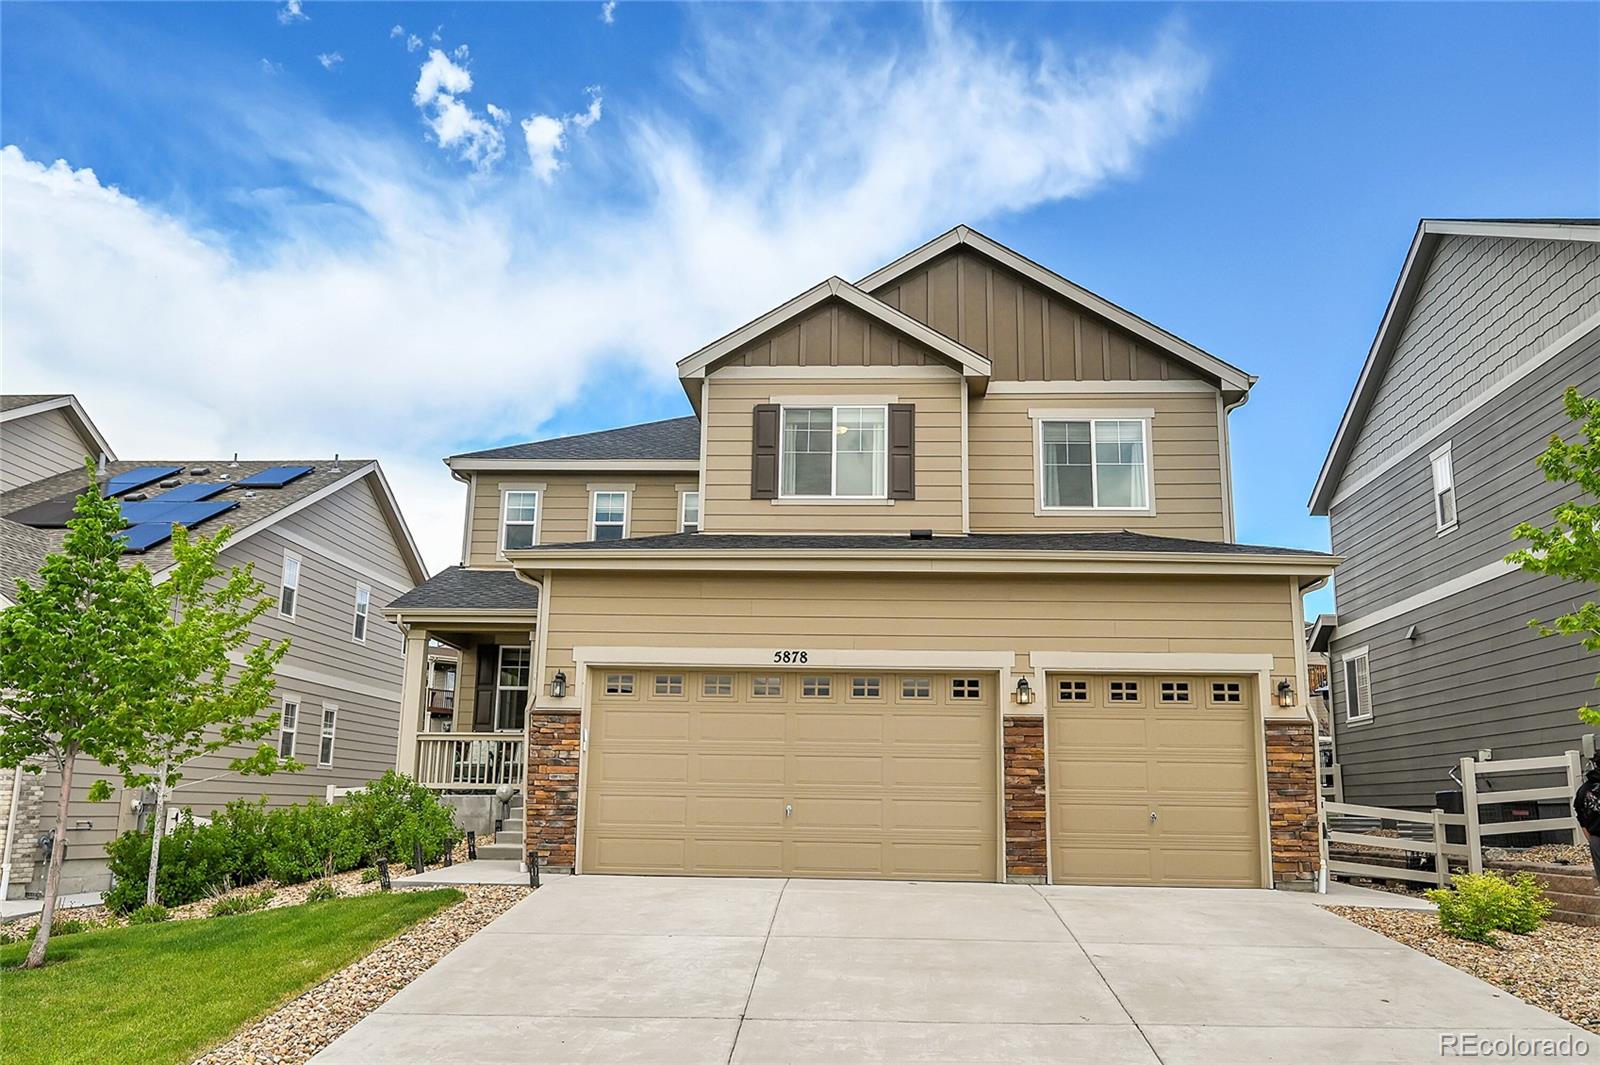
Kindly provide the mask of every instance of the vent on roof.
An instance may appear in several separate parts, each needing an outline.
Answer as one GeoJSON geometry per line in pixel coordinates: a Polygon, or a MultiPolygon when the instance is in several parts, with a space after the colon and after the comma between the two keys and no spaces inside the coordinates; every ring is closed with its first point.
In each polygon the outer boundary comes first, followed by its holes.
{"type": "Polygon", "coordinates": [[[166,489],[174,488],[183,482],[177,478],[170,478],[159,481],[159,487],[166,489]]]}
{"type": "Polygon", "coordinates": [[[934,532],[930,529],[912,529],[909,533],[910,539],[917,540],[931,540],[934,532]]]}
{"type": "Polygon", "coordinates": [[[149,498],[147,493],[140,491],[124,493],[120,498],[125,501],[143,501],[149,498]]]}
{"type": "Polygon", "coordinates": [[[208,474],[212,471],[209,466],[191,466],[187,472],[192,476],[203,476],[208,474]]]}

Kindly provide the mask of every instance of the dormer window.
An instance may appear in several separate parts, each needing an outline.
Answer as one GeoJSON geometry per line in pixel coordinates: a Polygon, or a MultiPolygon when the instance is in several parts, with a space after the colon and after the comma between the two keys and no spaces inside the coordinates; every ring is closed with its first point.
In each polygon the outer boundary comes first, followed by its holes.
{"type": "Polygon", "coordinates": [[[842,406],[834,407],[784,407],[782,413],[780,497],[787,498],[845,498],[882,499],[887,497],[888,413],[887,406],[842,406]]]}

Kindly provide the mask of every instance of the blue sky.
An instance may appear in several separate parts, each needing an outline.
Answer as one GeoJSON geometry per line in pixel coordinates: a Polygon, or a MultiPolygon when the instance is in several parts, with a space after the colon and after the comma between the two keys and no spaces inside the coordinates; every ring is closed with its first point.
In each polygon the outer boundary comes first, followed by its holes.
{"type": "Polygon", "coordinates": [[[963,221],[1262,378],[1232,422],[1240,538],[1325,548],[1326,528],[1304,505],[1419,216],[1600,215],[1600,5],[1045,5],[780,7],[565,4],[302,4],[4,4],[0,9],[0,191],[4,191],[4,386],[11,391],[75,390],[124,454],[371,454],[383,458],[433,567],[458,552],[460,491],[437,461],[446,453],[687,412],[671,362],[832,272],[853,278],[963,221]]]}

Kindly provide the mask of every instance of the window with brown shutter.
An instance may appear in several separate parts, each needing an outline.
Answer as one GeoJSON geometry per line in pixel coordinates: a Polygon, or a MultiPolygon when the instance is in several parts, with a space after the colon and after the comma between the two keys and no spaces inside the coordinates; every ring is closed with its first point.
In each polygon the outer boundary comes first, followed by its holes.
{"type": "Polygon", "coordinates": [[[779,468],[780,408],[778,404],[757,404],[753,410],[752,443],[751,499],[776,499],[778,495],[779,468]]]}
{"type": "Polygon", "coordinates": [[[889,499],[915,499],[915,419],[914,406],[910,404],[889,404],[888,433],[889,499]]]}

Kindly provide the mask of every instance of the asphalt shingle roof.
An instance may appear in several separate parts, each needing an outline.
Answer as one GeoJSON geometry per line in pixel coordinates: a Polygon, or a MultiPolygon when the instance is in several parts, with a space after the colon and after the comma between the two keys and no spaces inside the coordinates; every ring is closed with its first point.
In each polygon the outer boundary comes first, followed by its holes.
{"type": "Polygon", "coordinates": [[[539,459],[563,461],[586,460],[696,460],[700,453],[700,423],[697,417],[690,416],[589,433],[512,445],[452,456],[453,459],[539,459]]]}
{"type": "Polygon", "coordinates": [[[53,400],[65,398],[66,394],[6,394],[0,396],[0,411],[7,411],[53,400]]]}
{"type": "Polygon", "coordinates": [[[1093,552],[1128,552],[1154,554],[1195,553],[1226,555],[1281,555],[1333,557],[1325,553],[1301,549],[1163,537],[1127,531],[1058,533],[976,534],[915,539],[907,535],[792,535],[683,533],[618,540],[544,544],[539,550],[592,551],[679,549],[740,551],[745,550],[841,550],[962,551],[1040,551],[1070,553],[1093,552]]]}
{"type": "MultiPolygon", "coordinates": [[[[252,525],[312,495],[374,461],[361,459],[342,459],[337,463],[320,459],[239,461],[235,467],[230,460],[161,460],[118,460],[107,463],[107,476],[147,466],[179,466],[186,472],[175,475],[188,482],[234,481],[277,465],[312,465],[312,472],[278,489],[259,488],[247,491],[232,487],[217,498],[239,503],[236,507],[195,527],[197,534],[212,535],[225,524],[237,531],[252,525]],[[192,474],[187,471],[198,466],[210,468],[209,474],[192,474]]],[[[68,531],[62,528],[34,528],[4,519],[34,504],[83,491],[85,477],[81,471],[68,471],[26,484],[0,495],[0,582],[8,589],[16,578],[34,579],[43,554],[59,549],[68,531]]],[[[157,573],[174,562],[169,541],[143,552],[124,554],[123,561],[129,565],[141,562],[157,573]]],[[[162,490],[152,484],[151,492],[162,490]]]]}
{"type": "Polygon", "coordinates": [[[539,587],[522,580],[508,569],[474,570],[451,566],[392,601],[387,610],[468,609],[536,611],[539,603],[539,587]]]}

